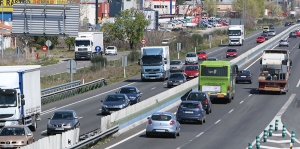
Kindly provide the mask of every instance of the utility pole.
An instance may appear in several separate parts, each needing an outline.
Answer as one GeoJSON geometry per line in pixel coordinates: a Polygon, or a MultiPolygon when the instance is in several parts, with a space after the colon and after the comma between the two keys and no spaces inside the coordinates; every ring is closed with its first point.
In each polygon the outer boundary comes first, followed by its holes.
{"type": "Polygon", "coordinates": [[[95,0],[95,10],[96,8],[95,15],[95,25],[99,24],[98,23],[98,0],[95,0]]]}
{"type": "Polygon", "coordinates": [[[3,33],[4,29],[3,31],[4,23],[4,13],[3,12],[4,12],[3,8],[4,8],[3,4],[3,0],[2,1],[2,5],[1,3],[2,8],[2,21],[1,22],[2,26],[1,31],[2,29],[1,36],[1,41],[2,39],[1,44],[2,56],[2,60],[4,57],[4,34],[3,33]]]}

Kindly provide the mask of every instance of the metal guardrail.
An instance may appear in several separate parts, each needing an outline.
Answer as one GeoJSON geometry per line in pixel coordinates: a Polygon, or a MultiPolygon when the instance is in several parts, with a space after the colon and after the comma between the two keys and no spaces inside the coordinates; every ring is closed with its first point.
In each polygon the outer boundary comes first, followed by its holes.
{"type": "Polygon", "coordinates": [[[76,80],[76,81],[71,82],[55,86],[41,90],[41,94],[42,96],[48,94],[62,90],[76,86],[80,85],[81,81],[80,80],[76,80]]]}
{"type": "Polygon", "coordinates": [[[91,145],[92,145],[99,140],[105,137],[113,134],[119,131],[119,125],[118,125],[116,126],[115,126],[103,132],[102,132],[98,129],[95,130],[86,134],[80,136],[79,138],[81,139],[83,137],[89,136],[88,137],[74,145],[67,148],[68,149],[76,149],[91,145]]]}
{"type": "Polygon", "coordinates": [[[41,96],[41,103],[42,105],[57,101],[79,94],[92,90],[102,87],[107,85],[107,83],[104,78],[102,78],[97,80],[96,80],[79,85],[68,88],[67,88],[53,92],[49,93],[50,94],[45,94],[41,96]]]}

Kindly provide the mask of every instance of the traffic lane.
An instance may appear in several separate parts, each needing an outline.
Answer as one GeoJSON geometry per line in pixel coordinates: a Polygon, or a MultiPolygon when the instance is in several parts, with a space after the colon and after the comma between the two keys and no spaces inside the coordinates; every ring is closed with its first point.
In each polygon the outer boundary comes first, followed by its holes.
{"type": "MultiPolygon", "coordinates": [[[[111,88],[111,90],[104,92],[100,95],[96,93],[91,95],[91,94],[82,97],[81,99],[86,101],[84,102],[73,102],[77,104],[71,104],[63,106],[63,108],[59,107],[55,108],[52,108],[46,111],[42,114],[42,119],[46,121],[40,121],[38,124],[41,126],[38,128],[37,135],[40,131],[40,137],[37,137],[37,139],[41,138],[46,135],[47,118],[48,117],[50,117],[54,110],[63,109],[71,109],[75,110],[77,114],[81,119],[81,133],[79,134],[83,134],[88,132],[97,128],[99,128],[101,119],[101,109],[102,105],[101,100],[104,100],[107,95],[110,94],[114,93],[119,90],[117,89],[119,88],[111,88]]],[[[151,84],[147,85],[143,84],[145,83],[137,82],[133,82],[128,85],[133,85],[137,87],[140,91],[142,93],[142,97],[141,100],[144,100],[149,98],[163,91],[160,89],[155,89],[161,87],[166,82],[162,82],[158,81],[156,82],[148,82],[151,84]]],[[[167,90],[167,88],[163,88],[163,90],[167,90]]]]}
{"type": "MultiPolygon", "coordinates": [[[[163,146],[159,146],[162,144],[168,144],[168,148],[176,148],[184,144],[195,137],[200,135],[203,131],[203,133],[207,130],[212,128],[213,126],[218,124],[224,117],[233,112],[235,108],[239,106],[248,101],[251,97],[249,93],[251,89],[258,86],[256,81],[252,84],[237,84],[237,92],[234,99],[232,103],[226,104],[219,100],[214,102],[211,114],[207,115],[207,122],[202,126],[195,124],[181,124],[181,136],[174,141],[166,143],[165,141],[169,141],[169,139],[161,138],[145,138],[145,132],[142,132],[141,131],[145,129],[146,123],[140,125],[133,130],[128,131],[122,134],[118,137],[109,142],[100,148],[108,147],[121,141],[128,137],[132,139],[126,141],[119,145],[113,148],[142,148],[140,147],[146,148],[150,147],[159,148],[166,148],[163,146]],[[134,136],[137,132],[141,132],[140,134],[136,135],[136,136],[131,138],[131,136],[134,136]]],[[[172,108],[171,112],[176,112],[176,108],[172,108]]],[[[254,77],[258,77],[257,73],[254,77]]]]}
{"type": "MultiPolygon", "coordinates": [[[[49,66],[45,66],[41,67],[41,76],[52,75],[61,73],[69,71],[67,69],[68,67],[67,60],[65,61],[63,61],[58,64],[51,65],[49,66]]],[[[127,55],[131,52],[125,51],[127,52],[119,52],[118,55],[103,55],[103,57],[107,58],[108,61],[118,60],[119,59],[124,55],[127,55]]],[[[91,62],[89,60],[85,61],[81,60],[83,61],[77,61],[76,60],[77,64],[76,68],[79,69],[89,66],[91,66],[91,62]]]]}

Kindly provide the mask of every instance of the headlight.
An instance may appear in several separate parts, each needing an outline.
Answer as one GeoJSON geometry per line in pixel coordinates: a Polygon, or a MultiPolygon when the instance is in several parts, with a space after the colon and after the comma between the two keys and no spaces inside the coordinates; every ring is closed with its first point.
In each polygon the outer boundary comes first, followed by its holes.
{"type": "Polygon", "coordinates": [[[70,123],[66,124],[66,126],[73,126],[71,125],[73,124],[70,123]]]}
{"type": "Polygon", "coordinates": [[[102,105],[102,107],[107,108],[109,106],[106,105],[102,105]]]}

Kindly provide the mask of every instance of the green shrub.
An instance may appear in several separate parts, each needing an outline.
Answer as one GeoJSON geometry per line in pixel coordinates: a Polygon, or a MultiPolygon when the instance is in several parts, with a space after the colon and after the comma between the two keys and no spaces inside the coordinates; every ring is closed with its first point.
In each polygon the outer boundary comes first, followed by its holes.
{"type": "Polygon", "coordinates": [[[140,52],[136,51],[138,50],[134,50],[130,52],[127,57],[128,62],[137,62],[140,57],[140,52]]]}
{"type": "Polygon", "coordinates": [[[99,56],[94,56],[91,60],[92,65],[91,70],[95,71],[98,70],[102,69],[106,64],[107,66],[107,59],[105,57],[99,56]]]}

